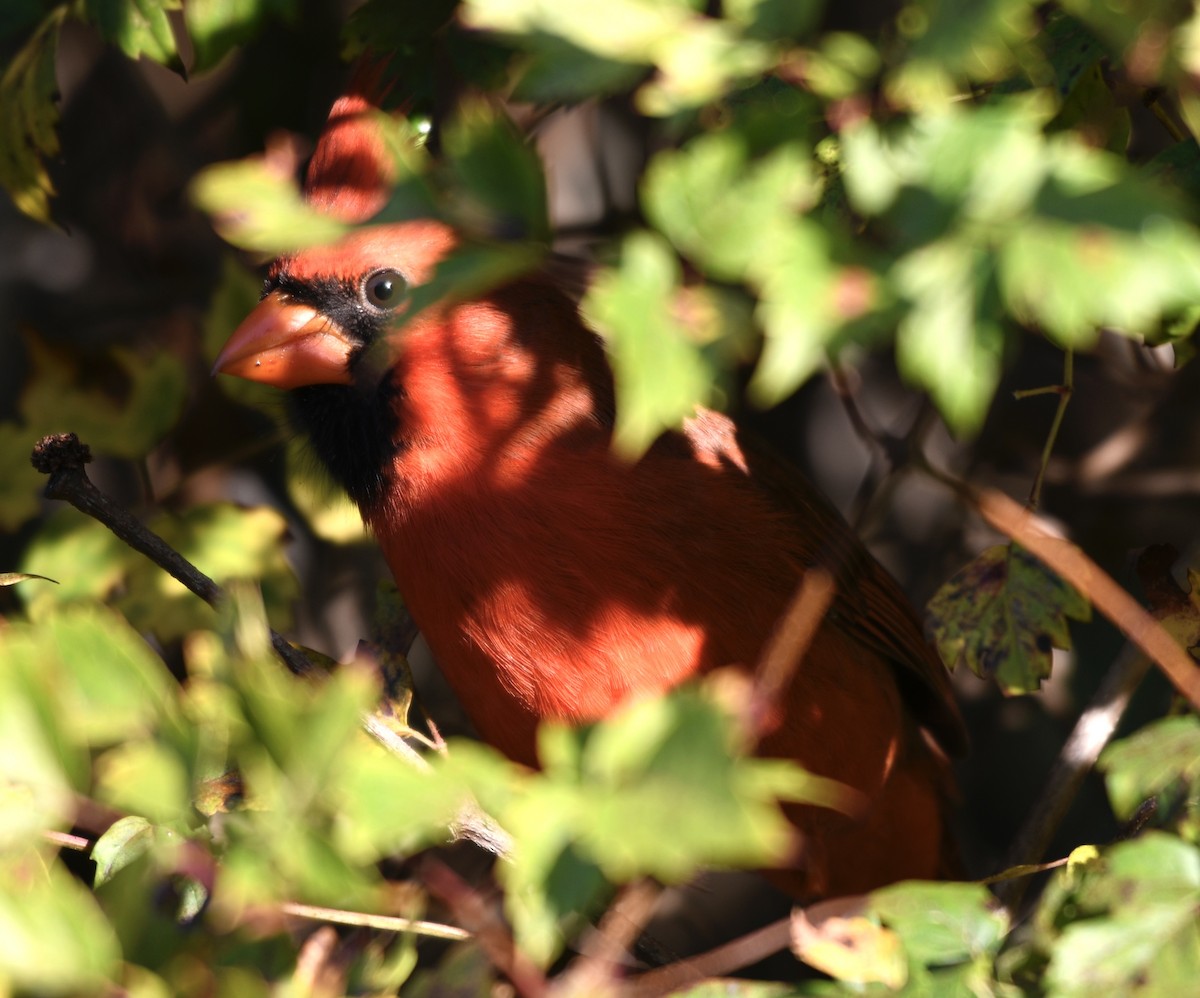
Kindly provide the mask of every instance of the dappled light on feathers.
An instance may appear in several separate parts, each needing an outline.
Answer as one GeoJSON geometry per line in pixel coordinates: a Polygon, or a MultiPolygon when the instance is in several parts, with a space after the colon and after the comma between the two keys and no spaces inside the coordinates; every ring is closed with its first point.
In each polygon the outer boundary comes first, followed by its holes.
{"type": "Polygon", "coordinates": [[[315,208],[347,222],[364,222],[376,215],[386,204],[389,186],[394,181],[395,173],[378,120],[379,110],[362,94],[354,93],[339,98],[332,108],[325,130],[319,140],[308,168],[305,185],[305,196],[315,208]]]}
{"type": "MultiPolygon", "coordinates": [[[[634,464],[613,453],[614,387],[600,340],[584,325],[575,304],[547,273],[529,275],[471,300],[447,300],[402,318],[361,303],[362,278],[385,267],[418,289],[457,243],[453,231],[430,220],[362,229],[331,246],[310,248],[283,259],[271,272],[292,294],[340,319],[363,349],[350,352],[347,383],[293,390],[290,404],[374,531],[406,604],[479,733],[512,758],[535,765],[535,731],[540,720],[589,721],[606,717],[624,705],[729,666],[751,677],[809,567],[821,567],[837,587],[828,610],[793,674],[783,677],[757,747],[761,755],[785,758],[855,789],[866,804],[853,816],[813,806],[786,807],[802,845],[791,868],[773,875],[798,897],[862,892],[898,879],[936,877],[949,871],[945,816],[953,789],[944,752],[960,752],[966,740],[946,675],[902,592],[807,480],[718,414],[701,410],[681,430],[665,434],[634,464]],[[343,455],[358,439],[370,443],[354,461],[343,455]]],[[[360,221],[383,206],[390,169],[372,104],[356,92],[338,101],[309,169],[307,196],[318,209],[360,221]]]]}

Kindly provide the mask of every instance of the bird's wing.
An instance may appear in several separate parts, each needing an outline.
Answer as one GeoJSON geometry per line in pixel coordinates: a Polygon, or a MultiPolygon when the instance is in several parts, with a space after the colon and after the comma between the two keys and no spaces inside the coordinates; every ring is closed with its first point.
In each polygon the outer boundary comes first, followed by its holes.
{"type": "Polygon", "coordinates": [[[839,582],[830,621],[847,635],[895,664],[898,684],[919,723],[930,730],[948,753],[959,755],[966,751],[967,735],[945,667],[924,635],[919,617],[899,585],[872,556],[837,511],[797,469],[767,445],[720,416],[710,420],[706,414],[702,446],[728,463],[746,468],[749,480],[798,524],[800,537],[812,539],[800,554],[807,565],[824,565],[839,582]]]}

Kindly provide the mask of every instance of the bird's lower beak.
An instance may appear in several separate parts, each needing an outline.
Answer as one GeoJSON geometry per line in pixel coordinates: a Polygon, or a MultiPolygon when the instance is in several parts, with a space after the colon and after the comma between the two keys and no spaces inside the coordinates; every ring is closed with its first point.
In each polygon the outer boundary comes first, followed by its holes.
{"type": "Polygon", "coordinates": [[[227,374],[285,389],[317,384],[350,384],[349,358],[356,345],[339,325],[312,307],[292,301],[277,290],[267,295],[234,332],[216,359],[212,372],[227,374]]]}

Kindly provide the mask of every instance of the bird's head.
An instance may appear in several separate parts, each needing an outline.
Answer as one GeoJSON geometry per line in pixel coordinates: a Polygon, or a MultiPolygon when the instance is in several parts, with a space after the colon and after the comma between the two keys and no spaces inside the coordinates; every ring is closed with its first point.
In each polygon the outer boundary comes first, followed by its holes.
{"type": "MultiPolygon", "coordinates": [[[[460,245],[456,233],[444,222],[428,219],[358,227],[336,242],[284,255],[271,266],[262,300],[233,334],[217,358],[213,371],[288,389],[290,409],[324,462],[364,509],[380,497],[398,453],[439,448],[458,462],[469,452],[497,454],[515,437],[545,439],[580,420],[603,423],[611,406],[610,378],[597,339],[583,326],[574,303],[549,278],[533,276],[475,298],[412,308],[414,290],[429,283],[440,263],[460,245]]],[[[311,206],[349,222],[368,222],[385,205],[395,176],[378,109],[370,98],[355,92],[336,101],[306,175],[305,196],[311,206]]]]}
{"type": "MultiPolygon", "coordinates": [[[[332,245],[313,247],[276,259],[269,272],[262,301],[234,333],[217,358],[213,371],[287,389],[320,384],[352,384],[354,363],[367,348],[380,341],[406,307],[410,289],[427,282],[456,241],[451,230],[440,222],[426,220],[356,229],[332,245]]],[[[380,122],[380,113],[368,91],[376,85],[363,86],[360,72],[359,86],[334,104],[308,168],[304,191],[307,202],[319,211],[350,223],[366,222],[385,205],[395,172],[380,122]]]]}

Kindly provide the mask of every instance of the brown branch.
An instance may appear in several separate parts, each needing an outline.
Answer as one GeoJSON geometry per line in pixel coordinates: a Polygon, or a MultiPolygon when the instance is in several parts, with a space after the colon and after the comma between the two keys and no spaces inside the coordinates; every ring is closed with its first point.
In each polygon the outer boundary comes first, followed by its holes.
{"type": "Polygon", "coordinates": [[[516,946],[514,940],[495,909],[480,893],[439,860],[428,858],[420,863],[418,874],[430,893],[446,905],[457,922],[470,931],[493,966],[507,977],[518,994],[530,998],[540,998],[547,993],[547,983],[543,974],[516,946]]]}
{"type": "MultiPolygon", "coordinates": [[[[226,599],[223,589],[127,511],[120,507],[94,486],[86,474],[85,465],[91,461],[90,448],[73,433],[47,435],[36,444],[30,459],[35,469],[50,476],[45,491],[46,497],[68,502],[81,512],[101,523],[130,547],[142,554],[166,571],[193,593],[215,608],[226,599]]],[[[269,638],[276,653],[292,672],[298,675],[310,674],[314,669],[306,656],[272,629],[269,638]]]]}
{"type": "Polygon", "coordinates": [[[657,998],[712,978],[724,976],[787,948],[791,941],[791,915],[695,957],[650,971],[628,981],[621,992],[624,998],[657,998]]]}
{"type": "MultiPolygon", "coordinates": [[[[1126,645],[1111,667],[1087,707],[1080,716],[1054,763],[1038,801],[1028,815],[1010,848],[1004,865],[1009,868],[1039,863],[1102,751],[1112,738],[1134,692],[1149,670],[1151,660],[1133,645],[1126,645]]],[[[1011,914],[1020,907],[1029,884],[1028,876],[1004,880],[995,892],[1011,914]]]]}
{"type": "Polygon", "coordinates": [[[784,614],[763,650],[756,671],[753,694],[749,706],[749,722],[747,728],[756,744],[772,722],[772,717],[817,633],[836,595],[836,584],[830,571],[822,567],[812,567],[805,572],[784,614]]]}
{"type": "Polygon", "coordinates": [[[584,934],[579,944],[580,955],[555,982],[555,992],[570,995],[594,995],[610,993],[619,975],[631,965],[630,952],[646,925],[662,892],[661,886],[648,879],[642,879],[625,885],[605,913],[598,926],[584,934]]]}
{"type": "Polygon", "coordinates": [[[1079,548],[1054,534],[1045,522],[1004,494],[994,489],[977,489],[923,461],[923,470],[949,488],[979,513],[988,524],[1025,548],[1077,589],[1133,643],[1152,660],[1193,707],[1200,710],[1200,670],[1196,662],[1143,606],[1079,548]]]}

